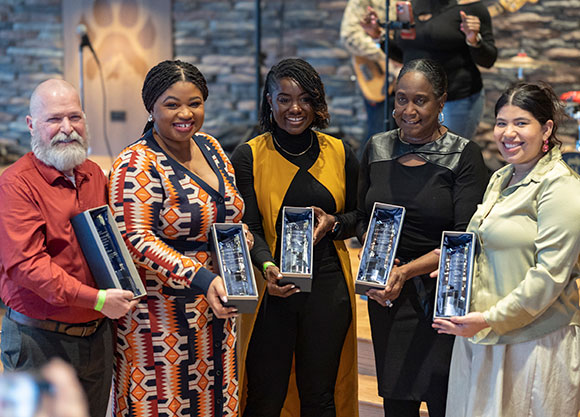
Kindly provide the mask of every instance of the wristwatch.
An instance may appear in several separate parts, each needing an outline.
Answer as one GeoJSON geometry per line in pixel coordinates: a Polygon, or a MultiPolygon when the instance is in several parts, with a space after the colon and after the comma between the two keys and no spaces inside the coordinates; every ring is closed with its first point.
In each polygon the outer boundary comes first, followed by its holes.
{"type": "Polygon", "coordinates": [[[332,228],[330,232],[333,234],[335,234],[337,233],[339,229],[341,224],[335,216],[335,219],[337,219],[334,223],[332,228]]]}

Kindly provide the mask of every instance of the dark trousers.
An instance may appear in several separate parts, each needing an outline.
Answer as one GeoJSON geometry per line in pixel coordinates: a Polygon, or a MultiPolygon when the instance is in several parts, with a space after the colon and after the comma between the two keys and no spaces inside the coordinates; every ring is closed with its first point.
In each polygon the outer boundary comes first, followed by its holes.
{"type": "Polygon", "coordinates": [[[352,317],[349,296],[341,270],[329,276],[317,276],[313,282],[312,294],[298,293],[286,299],[266,295],[261,305],[253,331],[246,362],[248,381],[248,397],[244,417],[279,417],[287,392],[293,357],[295,353],[296,380],[299,392],[301,413],[301,417],[334,417],[336,414],[334,402],[334,391],[340,358],[344,342],[352,317]]]}
{"type": "Polygon", "coordinates": [[[57,356],[72,365],[87,396],[91,417],[102,417],[106,415],[112,381],[113,351],[112,326],[110,320],[105,320],[98,330],[93,335],[86,337],[76,337],[18,324],[5,317],[2,323],[2,336],[0,345],[1,353],[0,357],[5,370],[9,371],[20,370],[18,371],[36,370],[57,356]]]}
{"type": "MultiPolygon", "coordinates": [[[[383,399],[385,417],[420,417],[420,401],[404,400],[383,399]]],[[[446,398],[436,399],[432,401],[427,401],[427,404],[430,417],[445,417],[445,408],[446,398]]]]}

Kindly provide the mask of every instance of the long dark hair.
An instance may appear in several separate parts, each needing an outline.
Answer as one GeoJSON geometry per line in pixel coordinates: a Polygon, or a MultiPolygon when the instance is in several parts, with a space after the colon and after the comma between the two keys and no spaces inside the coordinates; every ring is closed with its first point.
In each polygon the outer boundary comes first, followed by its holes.
{"type": "Polygon", "coordinates": [[[520,82],[510,87],[504,91],[496,103],[495,108],[495,115],[496,117],[503,106],[512,105],[520,108],[530,113],[542,126],[549,120],[553,121],[552,133],[548,139],[548,144],[550,149],[555,146],[561,146],[562,142],[556,136],[558,125],[565,117],[565,113],[558,97],[549,84],[540,81],[535,83],[524,82],[520,82]]]}
{"type": "MultiPolygon", "coordinates": [[[[167,60],[161,62],[152,68],[150,70],[146,76],[142,90],[142,97],[145,108],[148,112],[152,111],[154,104],[161,95],[176,82],[183,81],[191,82],[199,89],[202,94],[204,102],[208,96],[208,90],[206,81],[204,77],[197,67],[189,63],[178,60],[167,60]]],[[[144,127],[143,134],[153,127],[153,121],[148,121],[144,127]]]]}
{"type": "Polygon", "coordinates": [[[271,68],[267,75],[263,91],[259,118],[259,122],[262,129],[270,132],[274,130],[273,122],[271,119],[272,110],[267,98],[276,88],[281,79],[285,78],[289,78],[297,82],[304,91],[310,95],[313,109],[315,114],[312,126],[322,129],[327,127],[329,122],[330,117],[325,97],[324,86],[319,75],[313,67],[307,62],[302,59],[296,58],[289,58],[281,61],[276,65],[271,68]]]}

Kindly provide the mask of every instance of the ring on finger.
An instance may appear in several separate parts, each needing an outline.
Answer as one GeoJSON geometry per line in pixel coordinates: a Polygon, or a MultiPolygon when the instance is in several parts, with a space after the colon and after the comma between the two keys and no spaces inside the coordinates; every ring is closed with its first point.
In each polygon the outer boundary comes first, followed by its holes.
{"type": "Polygon", "coordinates": [[[393,304],[390,300],[386,299],[388,300],[385,300],[385,305],[390,308],[394,305],[393,304]]]}

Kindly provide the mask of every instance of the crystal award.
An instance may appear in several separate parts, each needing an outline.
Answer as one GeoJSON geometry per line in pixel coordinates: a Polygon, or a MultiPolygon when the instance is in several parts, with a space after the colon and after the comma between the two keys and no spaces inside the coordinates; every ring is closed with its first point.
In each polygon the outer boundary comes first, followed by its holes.
{"type": "Polygon", "coordinates": [[[105,205],[87,210],[72,218],[71,222],[84,255],[98,287],[102,289],[117,288],[131,291],[136,298],[146,295],[146,290],[120,233],[109,207],[105,205]]]}
{"type": "Polygon", "coordinates": [[[397,206],[377,202],[374,205],[367,231],[366,238],[363,247],[357,277],[355,283],[355,291],[359,294],[363,294],[370,289],[382,289],[386,286],[391,269],[393,265],[398,244],[401,229],[405,213],[405,207],[397,206]]]}
{"type": "Polygon", "coordinates": [[[434,318],[449,318],[453,316],[463,316],[469,312],[469,304],[475,248],[475,234],[468,232],[454,232],[444,231],[442,236],[441,251],[436,289],[436,300],[434,312],[434,318]]]}
{"type": "Polygon", "coordinates": [[[214,265],[217,265],[220,275],[224,280],[228,297],[228,302],[227,306],[233,306],[237,308],[240,313],[253,313],[257,307],[258,297],[258,293],[248,248],[242,224],[224,223],[217,223],[212,225],[212,244],[214,265]]]}
{"type": "Polygon", "coordinates": [[[312,208],[290,207],[283,207],[282,217],[281,240],[280,271],[283,276],[279,283],[281,285],[292,283],[299,287],[302,292],[310,292],[311,288],[313,255],[314,212],[312,208]]]}

